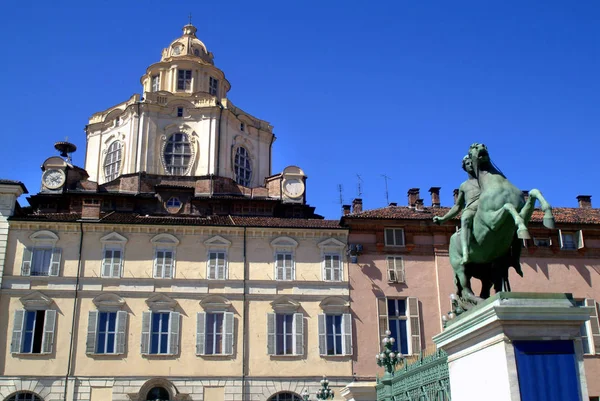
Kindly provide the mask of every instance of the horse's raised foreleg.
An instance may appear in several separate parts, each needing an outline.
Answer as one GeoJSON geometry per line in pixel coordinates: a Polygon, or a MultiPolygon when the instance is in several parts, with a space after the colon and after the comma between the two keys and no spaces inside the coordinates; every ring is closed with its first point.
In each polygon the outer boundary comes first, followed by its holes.
{"type": "Polygon", "coordinates": [[[531,239],[524,220],[516,209],[513,204],[507,203],[503,205],[503,209],[507,211],[513,218],[517,227],[517,234],[518,238],[523,239],[531,239]]]}
{"type": "Polygon", "coordinates": [[[541,208],[544,213],[543,222],[544,226],[550,229],[554,229],[555,225],[554,218],[552,212],[552,208],[546,200],[540,191],[536,189],[532,189],[529,193],[529,197],[522,209],[520,214],[527,225],[530,220],[534,210],[535,206],[535,201],[539,200],[541,208]]]}

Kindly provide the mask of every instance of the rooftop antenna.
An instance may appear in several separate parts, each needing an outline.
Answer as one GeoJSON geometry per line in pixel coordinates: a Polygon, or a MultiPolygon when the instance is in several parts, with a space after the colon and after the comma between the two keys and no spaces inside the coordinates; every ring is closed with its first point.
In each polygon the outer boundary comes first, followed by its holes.
{"type": "Polygon", "coordinates": [[[356,174],[357,178],[357,190],[358,198],[362,198],[362,183],[363,181],[360,175],[358,174],[356,174]]]}
{"type": "Polygon", "coordinates": [[[338,184],[339,198],[340,207],[341,206],[343,206],[343,189],[342,184],[338,184]]]}
{"type": "Polygon", "coordinates": [[[54,146],[56,150],[60,152],[60,156],[64,158],[68,163],[72,163],[72,161],[71,154],[75,152],[77,149],[76,145],[72,143],[68,142],[68,137],[65,137],[65,141],[60,141],[55,143],[54,146]]]}
{"type": "Polygon", "coordinates": [[[386,205],[389,205],[389,201],[388,184],[388,180],[392,178],[390,177],[385,174],[381,174],[385,181],[385,189],[386,205]]]}
{"type": "Polygon", "coordinates": [[[192,13],[190,12],[188,17],[189,21],[189,25],[192,25],[192,13]]]}

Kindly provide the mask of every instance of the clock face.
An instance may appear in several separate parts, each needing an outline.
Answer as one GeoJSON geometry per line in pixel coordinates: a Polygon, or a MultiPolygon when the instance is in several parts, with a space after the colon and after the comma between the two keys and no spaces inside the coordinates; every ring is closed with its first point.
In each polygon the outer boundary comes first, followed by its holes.
{"type": "Polygon", "coordinates": [[[286,195],[291,198],[298,198],[302,196],[304,192],[304,183],[299,179],[286,179],[283,185],[283,190],[286,195]]]}
{"type": "Polygon", "coordinates": [[[53,169],[49,169],[44,172],[42,178],[42,182],[45,187],[51,189],[56,189],[60,187],[64,184],[65,180],[65,175],[64,171],[60,170],[53,169]]]}

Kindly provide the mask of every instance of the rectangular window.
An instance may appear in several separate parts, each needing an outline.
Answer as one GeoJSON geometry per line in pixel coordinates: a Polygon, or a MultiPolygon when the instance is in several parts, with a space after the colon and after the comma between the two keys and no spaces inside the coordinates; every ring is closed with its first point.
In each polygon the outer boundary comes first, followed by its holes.
{"type": "Polygon", "coordinates": [[[550,247],[552,243],[550,238],[544,238],[534,237],[533,240],[535,246],[538,247],[550,247]]]}
{"type": "Polygon", "coordinates": [[[403,283],[405,282],[404,266],[402,257],[398,256],[387,256],[387,262],[388,282],[403,283]]]}
{"type": "Polygon", "coordinates": [[[166,312],[161,312],[157,313],[152,313],[150,346],[150,354],[169,354],[169,321],[170,313],[166,312]]]}
{"type": "Polygon", "coordinates": [[[96,350],[96,354],[110,354],[115,353],[116,334],[117,332],[116,328],[117,312],[99,312],[98,315],[97,331],[96,350]]]}
{"type": "Polygon", "coordinates": [[[206,313],[206,337],[205,354],[210,355],[219,354],[223,353],[223,334],[224,313],[206,313]]]}
{"type": "Polygon", "coordinates": [[[338,254],[324,254],[324,281],[342,281],[342,269],[341,256],[338,254]]]}
{"type": "Polygon", "coordinates": [[[52,248],[35,248],[33,251],[32,265],[31,272],[31,276],[48,276],[49,274],[50,267],[52,255],[52,248]]]}
{"type": "Polygon", "coordinates": [[[154,278],[173,278],[174,254],[172,250],[166,249],[157,249],[155,252],[155,269],[154,278]]]}
{"type": "Polygon", "coordinates": [[[110,277],[117,278],[121,277],[122,255],[122,248],[104,248],[104,255],[102,273],[102,277],[110,277]]]}
{"type": "Polygon", "coordinates": [[[267,313],[267,331],[268,335],[267,350],[269,355],[304,355],[304,319],[302,313],[267,313]]]}
{"type": "Polygon", "coordinates": [[[212,77],[210,77],[209,80],[209,92],[211,95],[218,96],[218,87],[219,81],[216,79],[212,77]]]}
{"type": "Polygon", "coordinates": [[[294,349],[293,345],[294,343],[293,320],[294,314],[276,314],[276,355],[291,355],[294,353],[294,349]]]}
{"type": "Polygon", "coordinates": [[[278,252],[276,255],[276,280],[293,280],[294,276],[293,255],[289,252],[278,252]]]}
{"type": "Polygon", "coordinates": [[[177,110],[177,117],[183,117],[183,110],[185,110],[181,107],[178,107],[177,110]]]}
{"type": "Polygon", "coordinates": [[[560,241],[561,249],[568,250],[573,250],[582,249],[584,246],[583,234],[582,230],[572,232],[559,230],[559,237],[560,241]]]}
{"type": "Polygon", "coordinates": [[[385,246],[405,246],[404,234],[404,230],[401,228],[385,228],[385,246]]]}
{"type": "Polygon", "coordinates": [[[342,355],[342,315],[326,315],[326,320],[327,350],[327,355],[342,355]]]}
{"type": "Polygon", "coordinates": [[[240,131],[244,131],[245,129],[245,125],[242,121],[242,123],[240,123],[240,131]]]}
{"type": "Polygon", "coordinates": [[[387,302],[389,329],[392,333],[391,335],[395,340],[393,347],[393,351],[396,352],[400,351],[404,355],[408,355],[408,339],[407,324],[406,303],[406,299],[388,299],[387,302]]]}
{"type": "Polygon", "coordinates": [[[58,276],[59,272],[61,257],[61,249],[54,247],[37,247],[33,248],[24,248],[23,255],[21,271],[22,276],[58,276]]]}
{"type": "Polygon", "coordinates": [[[214,279],[223,280],[227,278],[226,269],[227,265],[226,260],[226,253],[223,251],[209,251],[208,270],[208,279],[214,279]]]}
{"type": "Polygon", "coordinates": [[[191,83],[192,71],[190,70],[178,70],[177,90],[186,90],[186,91],[191,89],[191,83]]]}
{"type": "Polygon", "coordinates": [[[154,92],[156,92],[160,90],[160,76],[158,75],[153,75],[151,79],[151,84],[153,93],[154,92]]]}
{"type": "Polygon", "coordinates": [[[16,310],[14,316],[14,324],[11,345],[11,353],[42,354],[47,354],[52,352],[56,317],[56,310],[37,310],[33,311],[27,310],[16,310]]]}

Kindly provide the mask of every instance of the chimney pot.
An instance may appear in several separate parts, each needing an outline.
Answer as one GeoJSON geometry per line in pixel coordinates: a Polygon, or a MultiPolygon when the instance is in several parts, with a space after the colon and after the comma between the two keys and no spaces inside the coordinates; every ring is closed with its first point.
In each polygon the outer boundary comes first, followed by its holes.
{"type": "Polygon", "coordinates": [[[358,213],[362,212],[362,210],[363,202],[361,198],[355,198],[352,202],[352,213],[358,213]]]}
{"type": "Polygon", "coordinates": [[[101,203],[100,199],[88,198],[84,198],[82,206],[82,219],[98,220],[100,219],[101,203]]]}
{"type": "Polygon", "coordinates": [[[578,195],[577,198],[579,206],[579,208],[583,208],[588,209],[592,208],[592,206],[591,195],[578,195]]]}
{"type": "Polygon", "coordinates": [[[391,202],[390,201],[389,206],[397,206],[397,203],[395,202],[391,202]]]}
{"type": "Polygon", "coordinates": [[[419,188],[412,188],[408,190],[408,206],[410,207],[414,207],[416,203],[416,201],[420,198],[419,194],[420,190],[419,188]]]}
{"type": "Polygon", "coordinates": [[[439,207],[441,206],[440,197],[440,191],[441,187],[431,187],[429,190],[431,197],[432,207],[439,207]]]}
{"type": "Polygon", "coordinates": [[[344,205],[342,206],[343,210],[343,215],[347,215],[350,214],[351,210],[351,206],[349,205],[344,205]]]}
{"type": "Polygon", "coordinates": [[[455,189],[453,191],[453,195],[454,201],[456,204],[457,198],[458,200],[459,189],[455,189]]]}
{"type": "Polygon", "coordinates": [[[415,203],[415,209],[420,211],[424,210],[424,200],[422,199],[417,199],[415,203]]]}

